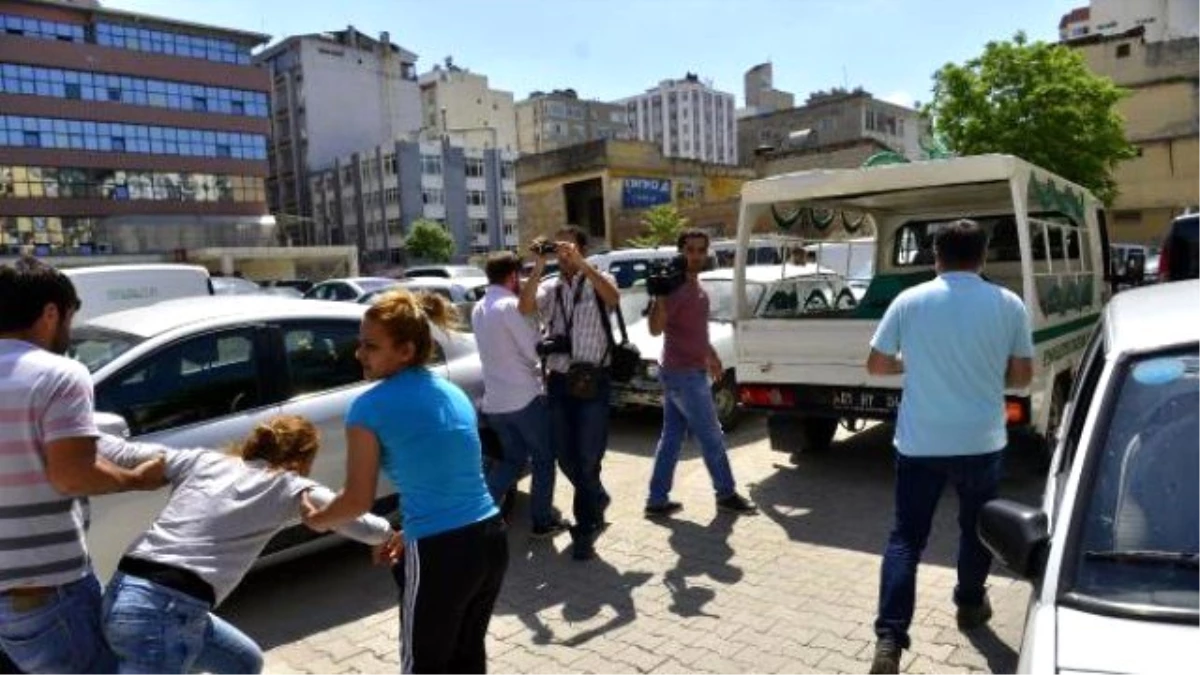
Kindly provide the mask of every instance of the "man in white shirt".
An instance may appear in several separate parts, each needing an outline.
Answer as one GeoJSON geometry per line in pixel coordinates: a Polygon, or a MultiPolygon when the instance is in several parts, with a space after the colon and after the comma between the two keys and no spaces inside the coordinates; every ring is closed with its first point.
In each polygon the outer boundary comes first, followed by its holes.
{"type": "Polygon", "coordinates": [[[473,310],[472,323],[482,364],[485,390],[482,407],[488,425],[496,432],[503,450],[503,459],[491,467],[487,476],[489,490],[498,504],[520,477],[527,461],[532,463],[531,509],[533,538],[549,538],[567,530],[571,526],[555,514],[552,506],[556,475],[555,456],[550,441],[550,419],[540,374],[537,347],[540,337],[536,319],[520,313],[519,302],[521,260],[512,252],[497,252],[489,256],[486,267],[489,286],[484,297],[473,310]]]}

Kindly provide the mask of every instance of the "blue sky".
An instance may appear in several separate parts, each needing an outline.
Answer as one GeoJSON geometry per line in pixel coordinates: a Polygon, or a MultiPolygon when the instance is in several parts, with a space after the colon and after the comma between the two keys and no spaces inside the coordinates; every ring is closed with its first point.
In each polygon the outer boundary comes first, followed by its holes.
{"type": "Polygon", "coordinates": [[[881,98],[906,104],[930,100],[931,74],[947,61],[961,62],[980,53],[987,40],[1008,38],[1021,29],[1034,39],[1056,40],[1059,17],[1087,0],[348,0],[337,2],[308,0],[101,0],[105,6],[266,33],[275,37],[339,29],[351,24],[371,35],[388,30],[394,42],[418,54],[420,73],[449,55],[459,65],[489,76],[491,87],[513,91],[519,101],[532,90],[574,87],[583,97],[607,100],[629,96],[691,70],[736,97],[743,106],[742,75],[752,65],[767,60],[773,61],[776,88],[794,92],[800,103],[811,90],[860,85],[881,98]]]}

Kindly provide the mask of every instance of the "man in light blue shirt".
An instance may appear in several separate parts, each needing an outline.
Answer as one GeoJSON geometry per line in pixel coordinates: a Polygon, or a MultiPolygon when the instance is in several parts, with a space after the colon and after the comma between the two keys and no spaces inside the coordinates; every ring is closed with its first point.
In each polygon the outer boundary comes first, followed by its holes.
{"type": "Polygon", "coordinates": [[[914,611],[917,568],[929,535],[938,499],[948,481],[957,489],[960,505],[960,536],[957,586],[954,593],[959,628],[965,631],[985,624],[992,614],[985,587],[992,557],[976,536],[976,523],[981,506],[996,495],[1000,478],[1002,452],[1007,443],[1004,393],[1006,388],[1026,388],[1032,379],[1033,344],[1028,312],[1019,296],[980,277],[988,245],[988,234],[974,221],[960,220],[939,228],[934,241],[938,278],[901,293],[888,308],[871,343],[866,369],[873,375],[903,375],[903,392],[896,428],[896,516],[882,565],[879,612],[874,629],[878,639],[871,673],[897,673],[902,650],[910,647],[908,631],[914,611]]]}

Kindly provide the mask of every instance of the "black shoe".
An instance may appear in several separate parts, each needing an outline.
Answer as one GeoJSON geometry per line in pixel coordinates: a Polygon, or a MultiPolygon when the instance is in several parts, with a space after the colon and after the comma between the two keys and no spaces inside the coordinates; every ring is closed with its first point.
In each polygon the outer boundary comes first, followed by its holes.
{"type": "Polygon", "coordinates": [[[892,674],[899,673],[902,650],[892,639],[884,638],[877,642],[873,659],[869,673],[874,674],[892,674]]]}
{"type": "Polygon", "coordinates": [[[668,501],[661,504],[647,504],[643,511],[646,518],[663,518],[668,517],[682,510],[683,506],[680,502],[668,501]]]}
{"type": "Polygon", "coordinates": [[[758,513],[757,507],[751,502],[737,493],[725,497],[717,500],[717,506],[719,510],[741,515],[753,515],[758,513]]]}
{"type": "Polygon", "coordinates": [[[989,621],[993,614],[992,608],[986,595],[983,600],[979,605],[960,605],[957,610],[956,617],[958,627],[962,631],[966,631],[981,627],[989,621]]]}
{"type": "Polygon", "coordinates": [[[594,543],[599,533],[598,529],[585,529],[577,525],[571,528],[570,533],[573,541],[571,553],[573,559],[581,561],[593,559],[596,555],[594,543]]]}
{"type": "Polygon", "coordinates": [[[532,527],[530,537],[537,540],[551,539],[564,532],[568,532],[572,525],[571,522],[561,518],[553,519],[548,525],[532,527]]]}

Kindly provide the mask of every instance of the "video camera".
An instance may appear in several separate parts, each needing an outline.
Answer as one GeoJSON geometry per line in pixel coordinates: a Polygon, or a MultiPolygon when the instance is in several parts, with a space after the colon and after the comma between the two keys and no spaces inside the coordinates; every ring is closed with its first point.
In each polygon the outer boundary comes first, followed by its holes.
{"type": "Polygon", "coordinates": [[[529,247],[530,251],[536,255],[543,256],[556,254],[558,246],[556,242],[540,238],[532,242],[529,247]]]}
{"type": "Polygon", "coordinates": [[[659,297],[664,297],[671,294],[686,282],[687,269],[688,265],[686,258],[682,255],[677,255],[666,261],[652,264],[646,279],[646,288],[649,295],[659,297]]]}

